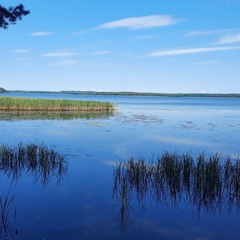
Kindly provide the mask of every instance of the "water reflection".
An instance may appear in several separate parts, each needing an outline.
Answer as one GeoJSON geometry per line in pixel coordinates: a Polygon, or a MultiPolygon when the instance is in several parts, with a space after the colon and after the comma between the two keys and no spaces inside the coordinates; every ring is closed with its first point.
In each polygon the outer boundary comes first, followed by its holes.
{"type": "Polygon", "coordinates": [[[114,179],[113,196],[120,201],[119,217],[120,229],[124,232],[131,223],[131,203],[133,198],[137,200],[139,206],[145,207],[148,198],[151,202],[155,201],[157,205],[166,206],[171,205],[174,209],[183,208],[187,208],[192,207],[193,213],[199,217],[203,213],[211,217],[217,214],[221,215],[222,209],[226,208],[229,214],[233,208],[238,210],[240,206],[240,157],[234,160],[229,157],[223,157],[218,154],[210,156],[200,154],[196,156],[192,156],[188,154],[181,155],[174,153],[165,152],[154,161],[147,162],[140,158],[136,161],[133,157],[126,162],[120,162],[117,166],[113,173],[114,179]]]}
{"type": "MultiPolygon", "coordinates": [[[[32,177],[34,182],[40,182],[44,187],[54,181],[59,184],[64,177],[67,172],[67,163],[64,156],[56,152],[53,147],[48,147],[42,144],[33,144],[35,143],[25,144],[21,143],[16,146],[11,146],[4,144],[0,145],[0,175],[6,177],[12,183],[17,183],[19,178],[24,176],[28,176],[32,177]]],[[[16,222],[16,210],[17,209],[13,210],[14,196],[10,197],[8,196],[0,195],[0,239],[15,239],[15,237],[18,233],[18,230],[13,230],[13,221],[9,221],[9,215],[14,216],[16,222]]]]}
{"type": "MultiPolygon", "coordinates": [[[[10,223],[9,218],[10,213],[13,211],[14,196],[11,197],[7,196],[0,196],[0,239],[14,239],[15,235],[17,235],[17,229],[14,231],[10,223]]],[[[16,219],[16,209],[14,215],[15,221],[16,219]]]]}
{"type": "Polygon", "coordinates": [[[88,112],[80,111],[82,112],[56,111],[58,112],[52,111],[5,111],[1,111],[0,117],[0,121],[25,120],[63,120],[84,119],[90,119],[103,118],[107,118],[111,116],[113,116],[114,112],[88,112]]]}
{"type": "Polygon", "coordinates": [[[28,175],[33,178],[35,182],[40,181],[44,187],[53,180],[54,180],[59,184],[63,178],[67,171],[67,163],[65,160],[64,156],[56,152],[52,147],[48,147],[42,144],[33,144],[35,143],[25,144],[21,143],[16,146],[12,147],[4,144],[0,145],[0,174],[8,178],[12,182],[17,182],[20,177],[28,175]]]}

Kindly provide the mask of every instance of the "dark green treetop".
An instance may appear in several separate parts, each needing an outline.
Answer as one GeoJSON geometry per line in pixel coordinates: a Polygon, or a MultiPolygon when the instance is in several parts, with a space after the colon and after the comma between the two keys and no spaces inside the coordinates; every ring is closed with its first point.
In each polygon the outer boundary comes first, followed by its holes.
{"type": "Polygon", "coordinates": [[[27,15],[31,12],[27,10],[26,11],[22,4],[19,4],[19,5],[12,7],[11,5],[9,8],[3,7],[4,6],[0,5],[0,28],[6,29],[8,28],[10,24],[16,24],[17,20],[22,20],[22,17],[27,15]]]}

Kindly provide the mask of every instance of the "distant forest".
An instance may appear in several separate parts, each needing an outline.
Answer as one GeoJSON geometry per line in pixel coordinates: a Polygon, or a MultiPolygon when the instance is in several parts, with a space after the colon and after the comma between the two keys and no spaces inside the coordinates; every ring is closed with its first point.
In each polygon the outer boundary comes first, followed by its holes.
{"type": "Polygon", "coordinates": [[[43,93],[47,94],[49,93],[60,94],[64,94],[85,95],[109,95],[130,96],[145,96],[174,97],[225,97],[236,98],[240,98],[240,93],[162,93],[142,92],[121,91],[120,92],[102,91],[35,91],[15,90],[5,90],[4,88],[0,88],[0,92],[13,93],[43,93]]]}

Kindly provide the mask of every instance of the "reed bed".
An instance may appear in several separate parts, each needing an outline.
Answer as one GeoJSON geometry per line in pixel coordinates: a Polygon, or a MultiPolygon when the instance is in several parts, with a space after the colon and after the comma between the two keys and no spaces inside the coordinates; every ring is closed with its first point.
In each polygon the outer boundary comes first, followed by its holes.
{"type": "Polygon", "coordinates": [[[113,111],[115,108],[114,104],[109,102],[92,101],[70,100],[43,99],[33,98],[27,98],[5,97],[0,97],[0,110],[4,110],[27,111],[93,111],[104,112],[113,111]]]}
{"type": "Polygon", "coordinates": [[[189,154],[179,154],[166,152],[149,163],[142,158],[137,159],[131,158],[128,161],[119,163],[113,173],[114,179],[113,196],[117,197],[121,201],[120,212],[120,217],[121,221],[127,218],[128,221],[130,201],[134,196],[142,207],[148,198],[160,205],[171,205],[176,208],[183,203],[187,206],[192,206],[193,210],[199,216],[202,211],[212,216],[217,212],[221,213],[222,206],[230,212],[233,207],[239,210],[240,204],[240,157],[233,159],[227,156],[223,156],[218,154],[207,156],[203,154],[192,156],[189,154]]]}
{"type": "Polygon", "coordinates": [[[54,179],[59,183],[67,172],[67,164],[65,160],[64,156],[58,153],[52,148],[46,146],[42,144],[39,145],[34,143],[26,144],[21,143],[16,146],[0,145],[0,174],[2,174],[11,180],[11,182],[15,182],[24,175],[28,175],[34,178],[34,182],[40,181],[44,186],[51,182],[54,179]]]}

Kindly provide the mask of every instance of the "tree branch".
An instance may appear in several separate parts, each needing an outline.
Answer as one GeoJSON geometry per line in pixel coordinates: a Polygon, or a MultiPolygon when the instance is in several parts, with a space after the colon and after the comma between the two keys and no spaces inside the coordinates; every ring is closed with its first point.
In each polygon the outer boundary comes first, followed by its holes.
{"type": "Polygon", "coordinates": [[[24,6],[21,4],[18,5],[14,7],[12,7],[6,8],[0,5],[0,28],[6,29],[8,28],[10,24],[16,24],[17,19],[18,20],[22,20],[22,17],[27,15],[31,12],[29,11],[24,9],[24,6]]]}

